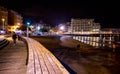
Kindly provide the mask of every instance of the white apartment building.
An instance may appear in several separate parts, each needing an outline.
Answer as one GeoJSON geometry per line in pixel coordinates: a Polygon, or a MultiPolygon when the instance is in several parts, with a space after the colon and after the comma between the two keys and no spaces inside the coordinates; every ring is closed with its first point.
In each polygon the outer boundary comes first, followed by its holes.
{"type": "Polygon", "coordinates": [[[95,23],[94,20],[95,19],[82,19],[76,18],[78,19],[71,19],[71,24],[70,22],[71,29],[71,33],[74,34],[88,34],[95,33],[99,33],[100,29],[100,24],[99,23],[95,23]]]}

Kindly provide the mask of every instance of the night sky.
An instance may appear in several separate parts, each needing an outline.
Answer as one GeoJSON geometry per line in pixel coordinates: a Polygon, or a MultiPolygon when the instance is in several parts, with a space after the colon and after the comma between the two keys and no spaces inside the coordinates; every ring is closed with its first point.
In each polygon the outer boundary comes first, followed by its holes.
{"type": "Polygon", "coordinates": [[[94,0],[96,1],[90,0],[0,0],[0,5],[5,7],[6,8],[11,9],[17,12],[23,16],[25,18],[29,18],[33,21],[37,21],[42,20],[47,23],[52,25],[56,25],[60,23],[69,22],[71,18],[91,18],[95,19],[95,22],[97,22],[101,24],[102,28],[120,28],[120,6],[119,2],[113,2],[109,0],[108,2],[100,0],[94,0]]]}

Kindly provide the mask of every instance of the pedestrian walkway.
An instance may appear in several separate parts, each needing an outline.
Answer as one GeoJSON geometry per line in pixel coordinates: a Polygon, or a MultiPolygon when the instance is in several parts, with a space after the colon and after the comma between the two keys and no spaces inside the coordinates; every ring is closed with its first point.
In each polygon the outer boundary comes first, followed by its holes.
{"type": "Polygon", "coordinates": [[[28,61],[27,70],[27,74],[69,74],[69,72],[67,70],[59,61],[52,53],[41,44],[37,41],[31,38],[24,37],[25,40],[27,41],[29,49],[28,48],[29,53],[28,51],[29,54],[28,59],[29,57],[28,61]]]}
{"type": "Polygon", "coordinates": [[[24,42],[20,41],[19,42],[18,40],[16,45],[13,44],[11,37],[7,39],[11,41],[10,42],[8,45],[9,46],[7,46],[1,50],[0,51],[0,74],[26,74],[27,71],[25,70],[27,70],[26,67],[27,69],[26,64],[27,52],[26,48],[27,50],[27,48],[24,42]]]}

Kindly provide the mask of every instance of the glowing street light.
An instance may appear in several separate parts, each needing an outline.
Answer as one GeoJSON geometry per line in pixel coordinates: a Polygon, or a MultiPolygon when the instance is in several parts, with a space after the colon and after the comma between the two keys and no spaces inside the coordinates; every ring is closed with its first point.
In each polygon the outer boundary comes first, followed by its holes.
{"type": "Polygon", "coordinates": [[[5,20],[6,19],[2,18],[3,26],[3,30],[5,27],[5,20]]]}
{"type": "Polygon", "coordinates": [[[39,27],[38,25],[37,30],[40,30],[40,26],[39,27]]]}
{"type": "Polygon", "coordinates": [[[27,26],[31,25],[30,24],[30,22],[27,22],[27,26]]]}
{"type": "Polygon", "coordinates": [[[60,26],[60,30],[64,30],[65,28],[65,26],[60,26]]]}

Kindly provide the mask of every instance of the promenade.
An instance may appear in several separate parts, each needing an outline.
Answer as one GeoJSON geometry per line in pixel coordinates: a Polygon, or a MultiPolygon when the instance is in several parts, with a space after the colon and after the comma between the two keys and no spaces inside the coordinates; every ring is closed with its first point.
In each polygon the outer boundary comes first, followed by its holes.
{"type": "MultiPolygon", "coordinates": [[[[102,52],[98,50],[94,51],[93,48],[78,41],[74,40],[70,37],[64,37],[60,38],[60,41],[52,38],[47,39],[46,37],[40,37],[42,38],[37,38],[38,40],[36,41],[41,41],[39,42],[43,44],[43,46],[50,48],[53,52],[55,56],[56,56],[70,67],[78,74],[110,74],[118,74],[114,72],[114,68],[112,71],[113,71],[113,73],[110,73],[110,71],[111,69],[108,69],[102,65],[107,65],[108,67],[111,63],[108,58],[109,57],[106,57],[108,53],[107,51],[107,54],[102,52]],[[76,48],[77,44],[80,44],[80,50],[76,48]],[[77,53],[79,52],[80,54],[77,53]],[[103,55],[105,56],[100,56],[103,55]],[[103,61],[106,60],[108,61],[103,61]],[[87,56],[86,54],[87,52],[87,56]],[[84,56],[85,54],[85,58],[84,56]],[[90,49],[92,50],[89,50],[90,49]]],[[[8,38],[9,42],[10,41],[9,45],[4,48],[1,50],[0,51],[0,74],[10,74],[8,73],[15,74],[27,74],[27,67],[26,63],[27,53],[27,48],[24,42],[21,41],[17,41],[17,44],[14,46],[12,41],[11,38],[8,38]]],[[[114,63],[113,61],[112,65],[114,63]]]]}
{"type": "Polygon", "coordinates": [[[17,40],[17,44],[15,45],[14,46],[11,38],[10,36],[9,38],[7,38],[10,42],[8,45],[1,50],[0,51],[0,74],[26,74],[26,69],[27,71],[26,67],[27,69],[26,64],[27,52],[26,48],[27,50],[27,48],[24,42],[20,41],[17,40]]]}

